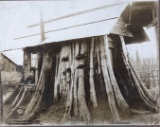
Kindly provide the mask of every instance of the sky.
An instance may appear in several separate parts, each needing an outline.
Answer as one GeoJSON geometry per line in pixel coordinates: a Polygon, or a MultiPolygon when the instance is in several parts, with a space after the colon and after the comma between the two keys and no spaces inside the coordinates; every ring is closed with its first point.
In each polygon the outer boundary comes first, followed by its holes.
{"type": "MultiPolygon", "coordinates": [[[[1,29],[0,36],[0,51],[2,51],[7,48],[12,47],[27,45],[32,45],[33,41],[32,42],[33,38],[33,37],[28,38],[28,41],[18,40],[22,43],[15,43],[14,39],[25,36],[26,35],[30,35],[31,33],[35,33],[37,30],[40,31],[40,27],[36,27],[28,28],[27,26],[37,23],[39,23],[40,19],[40,8],[42,11],[44,20],[52,19],[58,17],[75,12],[77,12],[91,8],[102,6],[113,3],[117,3],[117,0],[87,0],[77,0],[79,1],[73,0],[59,0],[61,1],[56,0],[54,1],[0,1],[0,31],[1,29]]],[[[136,44],[127,46],[128,50],[131,55],[135,55],[135,50],[138,50],[143,57],[148,56],[155,56],[156,58],[156,43],[155,39],[154,30],[146,30],[151,39],[151,41],[149,42],[143,43],[143,45],[136,44]]],[[[22,64],[23,62],[23,53],[21,49],[15,49],[4,53],[13,58],[14,56],[16,62],[22,64]]],[[[36,36],[34,39],[35,39],[37,44],[38,44],[40,40],[40,36],[36,36]]],[[[121,0],[121,2],[125,1],[130,2],[132,2],[128,0],[121,0]]]]}
{"type": "Polygon", "coordinates": [[[127,45],[128,52],[130,53],[130,56],[135,58],[136,54],[136,50],[137,50],[141,59],[149,57],[147,58],[155,58],[159,57],[157,55],[157,42],[156,40],[155,29],[152,27],[148,29],[146,28],[144,28],[150,40],[150,41],[138,44],[137,43],[133,44],[131,44],[127,45]]]}

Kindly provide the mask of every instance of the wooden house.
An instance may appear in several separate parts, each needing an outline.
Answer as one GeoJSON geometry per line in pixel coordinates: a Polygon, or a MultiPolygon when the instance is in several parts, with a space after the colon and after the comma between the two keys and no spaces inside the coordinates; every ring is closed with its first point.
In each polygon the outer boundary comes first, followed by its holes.
{"type": "Polygon", "coordinates": [[[55,19],[51,22],[46,24],[45,32],[46,40],[43,35],[42,42],[38,45],[28,46],[23,48],[24,52],[24,73],[26,79],[28,77],[31,66],[31,58],[33,54],[36,54],[37,58],[35,66],[36,73],[35,75],[36,81],[34,90],[30,89],[32,92],[28,95],[29,88],[25,89],[26,86],[17,86],[16,93],[13,92],[12,96],[4,102],[12,105],[13,108],[9,116],[10,117],[21,107],[23,107],[23,114],[18,118],[21,120],[31,120],[37,111],[43,108],[47,108],[54,103],[60,100],[63,101],[65,106],[66,106],[65,117],[75,116],[85,121],[89,121],[92,117],[88,109],[89,107],[88,103],[91,103],[93,107],[98,107],[99,100],[107,96],[107,100],[114,119],[119,120],[121,117],[121,112],[128,114],[132,113],[131,109],[136,108],[153,111],[159,111],[155,97],[152,96],[140,80],[129,60],[127,51],[124,44],[139,43],[149,40],[143,28],[144,27],[155,26],[157,30],[157,16],[156,7],[157,2],[133,2],[132,4],[124,3],[105,6],[70,15],[55,19]],[[24,104],[24,97],[26,98],[27,95],[29,99],[24,104]],[[139,103],[138,108],[135,100],[139,103]],[[16,100],[10,99],[16,97],[16,100]],[[46,26],[50,23],[50,27],[46,26]],[[22,93],[22,96],[18,98],[19,97],[22,93]]]}
{"type": "Polygon", "coordinates": [[[7,54],[3,53],[0,53],[0,63],[1,67],[3,67],[2,71],[8,71],[6,72],[15,71],[22,72],[22,64],[17,62],[18,61],[13,60],[15,59],[10,57],[10,55],[8,58],[7,54]]]}

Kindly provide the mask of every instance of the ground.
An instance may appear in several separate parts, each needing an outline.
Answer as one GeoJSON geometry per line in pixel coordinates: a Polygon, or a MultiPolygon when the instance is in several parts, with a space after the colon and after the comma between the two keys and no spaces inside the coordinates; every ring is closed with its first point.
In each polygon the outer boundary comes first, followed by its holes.
{"type": "MultiPolygon", "coordinates": [[[[136,114],[136,113],[130,116],[128,116],[128,119],[124,119],[120,121],[113,121],[111,113],[108,107],[105,102],[102,102],[99,106],[99,107],[94,109],[92,108],[90,109],[92,118],[92,121],[88,124],[95,125],[99,125],[116,124],[130,124],[128,125],[143,124],[147,125],[150,124],[156,124],[160,125],[160,113],[156,113],[152,114],[152,113],[147,114],[143,114],[143,112],[140,114],[136,114]]],[[[62,105],[57,104],[52,106],[46,111],[44,111],[40,113],[36,120],[39,120],[42,125],[48,125],[46,124],[53,125],[79,125],[87,124],[89,123],[79,122],[75,121],[73,117],[72,120],[68,120],[63,117],[64,115],[65,109],[66,108],[62,105]]]]}
{"type": "MultiPolygon", "coordinates": [[[[65,109],[64,103],[60,102],[58,102],[49,107],[48,109],[41,111],[37,114],[36,115],[35,120],[36,122],[33,124],[44,125],[82,125],[86,124],[97,125],[118,124],[127,124],[131,125],[140,124],[156,124],[160,125],[160,113],[153,113],[145,111],[135,110],[137,109],[132,109],[133,113],[130,115],[129,116],[122,114],[122,119],[119,121],[114,121],[114,119],[112,117],[111,111],[110,111],[107,99],[102,98],[98,98],[98,106],[99,107],[93,108],[91,104],[88,105],[90,113],[92,117],[92,119],[89,123],[85,123],[81,121],[75,121],[77,120],[73,117],[69,119],[68,117],[68,119],[64,117],[65,109]],[[38,120],[38,123],[35,123],[37,122],[38,120]]],[[[7,105],[4,105],[4,116],[6,116],[9,110],[7,105]]],[[[15,89],[10,87],[9,88],[8,92],[5,92],[4,94],[4,98],[12,91],[15,89]]],[[[13,124],[15,124],[14,122],[13,124]]],[[[6,119],[5,120],[6,122],[6,119]]]]}

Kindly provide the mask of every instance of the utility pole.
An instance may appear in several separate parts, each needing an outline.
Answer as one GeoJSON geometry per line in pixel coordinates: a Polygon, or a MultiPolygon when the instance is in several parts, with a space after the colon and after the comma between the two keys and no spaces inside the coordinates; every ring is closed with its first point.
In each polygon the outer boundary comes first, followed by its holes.
{"type": "MultiPolygon", "coordinates": [[[[99,10],[113,6],[119,5],[122,4],[129,3],[127,2],[117,2],[119,3],[114,3],[109,5],[105,5],[103,6],[97,7],[90,9],[85,10],[78,12],[76,12],[62,16],[52,19],[44,21],[43,21],[41,17],[41,22],[39,23],[33,24],[28,26],[28,28],[37,27],[37,26],[41,26],[41,33],[36,33],[36,34],[29,35],[13,39],[16,40],[24,38],[27,38],[33,36],[39,35],[41,34],[41,38],[42,37],[41,39],[43,40],[45,36],[43,35],[42,34],[48,33],[52,31],[57,31],[55,30],[46,31],[45,33],[44,28],[44,24],[46,24],[56,21],[64,19],[75,16],[80,15],[86,13],[88,13],[94,11],[99,10]]],[[[61,29],[67,29],[65,28],[67,27],[63,28],[61,29]]],[[[77,25],[73,26],[76,27],[77,27],[77,25]]],[[[42,14],[40,14],[41,16],[42,18],[42,14]]],[[[82,24],[80,25],[84,25],[86,24],[82,24]]],[[[117,18],[116,16],[115,18],[117,18]]],[[[59,30],[58,28],[57,30],[59,30]]]]}
{"type": "Polygon", "coordinates": [[[41,41],[42,43],[45,39],[45,29],[44,25],[43,16],[42,10],[40,10],[40,23],[41,37],[41,41]]]}

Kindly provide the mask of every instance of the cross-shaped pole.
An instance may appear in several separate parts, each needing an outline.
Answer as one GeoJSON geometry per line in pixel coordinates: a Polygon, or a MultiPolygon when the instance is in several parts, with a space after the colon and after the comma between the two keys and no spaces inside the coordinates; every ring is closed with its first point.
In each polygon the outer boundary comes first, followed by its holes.
{"type": "Polygon", "coordinates": [[[45,39],[45,30],[44,26],[43,15],[42,10],[40,10],[40,23],[41,37],[41,41],[42,43],[45,39]]]}
{"type": "MultiPolygon", "coordinates": [[[[50,23],[56,21],[67,18],[79,15],[90,12],[94,11],[99,10],[113,6],[120,5],[120,4],[129,3],[127,2],[116,2],[118,3],[109,4],[111,5],[106,5],[102,6],[89,9],[80,11],[78,12],[76,12],[62,16],[52,19],[45,21],[41,20],[40,24],[39,23],[33,24],[27,27],[30,27],[28,28],[36,27],[40,25],[41,26],[41,33],[38,33],[34,34],[21,37],[13,39],[15,40],[19,39],[26,38],[33,36],[35,36],[41,34],[41,39],[43,40],[44,35],[42,35],[47,32],[48,33],[52,31],[57,31],[57,30],[53,30],[47,31],[45,33],[44,29],[44,24],[50,23]]],[[[66,29],[67,28],[62,28],[62,29],[66,29]]],[[[82,24],[80,25],[84,25],[86,24],[82,24]]],[[[76,26],[75,26],[73,27],[78,27],[76,26]]],[[[58,31],[59,30],[60,30],[59,28],[58,31]]]]}

